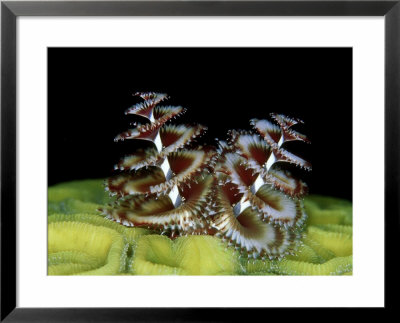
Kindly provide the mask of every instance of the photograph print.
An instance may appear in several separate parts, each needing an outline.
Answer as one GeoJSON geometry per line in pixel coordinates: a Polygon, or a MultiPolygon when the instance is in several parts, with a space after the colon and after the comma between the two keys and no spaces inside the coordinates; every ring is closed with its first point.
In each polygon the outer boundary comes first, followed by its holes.
{"type": "Polygon", "coordinates": [[[135,48],[48,48],[48,275],[352,275],[352,48],[141,48],[135,48]]]}

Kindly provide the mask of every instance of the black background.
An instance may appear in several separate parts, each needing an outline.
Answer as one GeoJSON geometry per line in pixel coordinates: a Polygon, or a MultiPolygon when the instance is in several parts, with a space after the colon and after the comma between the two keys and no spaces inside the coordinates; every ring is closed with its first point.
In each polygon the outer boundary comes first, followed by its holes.
{"type": "Polygon", "coordinates": [[[228,129],[250,129],[249,118],[268,118],[270,112],[277,112],[302,119],[306,122],[296,129],[305,134],[312,140],[312,144],[289,143],[287,149],[312,162],[313,168],[311,173],[300,171],[296,172],[309,184],[310,193],[324,194],[352,200],[352,48],[49,48],[48,56],[48,185],[65,181],[88,178],[103,178],[111,175],[113,166],[124,154],[133,153],[138,146],[134,140],[116,143],[112,140],[119,133],[130,128],[129,123],[133,121],[143,121],[134,116],[125,116],[123,111],[140,100],[131,95],[138,91],[153,91],[167,93],[171,98],[162,104],[169,105],[180,105],[187,108],[187,112],[172,123],[199,123],[208,126],[208,131],[198,142],[215,144],[215,138],[225,139],[228,129]]]}

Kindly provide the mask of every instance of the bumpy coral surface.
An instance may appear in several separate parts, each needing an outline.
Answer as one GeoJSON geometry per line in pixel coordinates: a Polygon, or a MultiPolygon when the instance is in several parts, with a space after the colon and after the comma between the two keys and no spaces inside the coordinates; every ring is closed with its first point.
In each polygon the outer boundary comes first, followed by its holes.
{"type": "Polygon", "coordinates": [[[304,225],[304,232],[297,250],[292,255],[288,255],[281,259],[252,259],[242,255],[233,246],[228,246],[219,238],[209,235],[190,235],[171,239],[144,228],[124,226],[108,220],[97,210],[114,201],[104,191],[103,180],[88,180],[59,184],[48,189],[48,275],[55,275],[344,275],[352,274],[352,206],[350,202],[334,198],[313,195],[305,197],[304,204],[308,217],[304,225]]]}

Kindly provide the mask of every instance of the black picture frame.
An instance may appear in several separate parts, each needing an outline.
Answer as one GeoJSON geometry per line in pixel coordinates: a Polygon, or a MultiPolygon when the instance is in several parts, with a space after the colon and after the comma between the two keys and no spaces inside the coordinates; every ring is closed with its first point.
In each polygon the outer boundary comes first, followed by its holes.
{"type": "Polygon", "coordinates": [[[16,240],[16,133],[16,48],[17,38],[16,19],[20,16],[384,16],[385,20],[385,251],[385,310],[394,307],[394,298],[389,291],[396,287],[399,279],[394,273],[395,267],[393,254],[398,253],[396,240],[399,236],[399,147],[400,81],[400,0],[390,1],[383,0],[375,1],[293,1],[271,0],[247,1],[194,1],[73,1],[69,2],[49,1],[40,2],[32,1],[2,1],[1,6],[1,321],[10,322],[74,322],[95,321],[99,322],[152,321],[236,321],[245,315],[249,318],[254,317],[264,317],[269,309],[217,308],[212,309],[196,308],[73,308],[16,308],[16,240]]]}

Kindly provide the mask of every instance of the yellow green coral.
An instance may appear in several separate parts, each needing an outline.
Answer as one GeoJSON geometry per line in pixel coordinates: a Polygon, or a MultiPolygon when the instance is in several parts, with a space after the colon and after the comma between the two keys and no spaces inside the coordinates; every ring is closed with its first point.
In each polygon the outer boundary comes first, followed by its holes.
{"type": "Polygon", "coordinates": [[[148,235],[140,238],[131,265],[130,272],[134,274],[145,275],[158,275],[163,274],[186,275],[228,275],[237,272],[238,268],[238,255],[231,249],[227,249],[220,239],[210,236],[194,236],[180,237],[173,241],[166,237],[158,235],[148,235]]]}
{"type": "Polygon", "coordinates": [[[322,225],[326,224],[330,225],[335,224],[348,225],[352,225],[352,205],[350,201],[335,198],[315,195],[313,195],[305,198],[304,202],[307,213],[309,217],[308,225],[322,225]]]}
{"type": "Polygon", "coordinates": [[[87,223],[79,222],[69,222],[54,222],[49,224],[48,229],[48,246],[49,262],[48,271],[49,275],[66,274],[109,275],[117,274],[125,270],[126,254],[126,250],[128,246],[124,241],[123,236],[116,231],[105,227],[95,226],[87,223]],[[88,259],[84,259],[86,255],[88,259]]]}
{"type": "Polygon", "coordinates": [[[304,201],[308,218],[305,234],[296,253],[281,260],[250,260],[243,258],[233,249],[225,245],[220,239],[210,236],[189,236],[171,240],[165,236],[155,235],[150,231],[138,228],[126,227],[104,218],[97,212],[97,208],[111,201],[108,195],[104,193],[102,180],[86,180],[59,184],[48,189],[48,275],[55,275],[228,275],[348,275],[352,273],[352,206],[350,202],[335,198],[319,196],[308,196],[304,201]]]}

